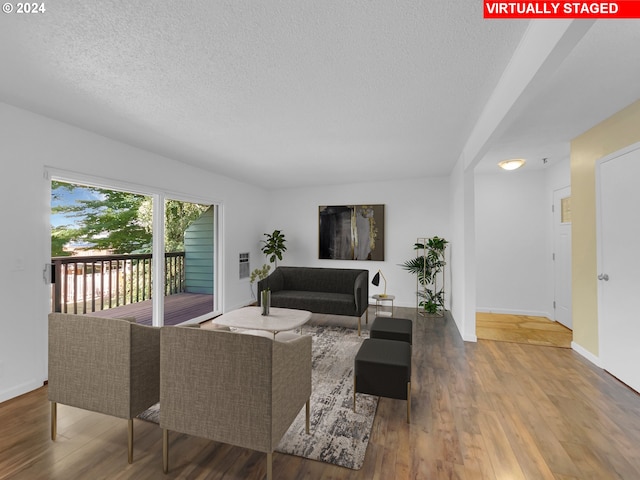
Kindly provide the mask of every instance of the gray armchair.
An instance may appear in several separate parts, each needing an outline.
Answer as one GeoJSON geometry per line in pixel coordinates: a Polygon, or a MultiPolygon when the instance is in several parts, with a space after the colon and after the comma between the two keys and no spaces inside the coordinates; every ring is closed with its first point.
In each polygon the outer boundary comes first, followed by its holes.
{"type": "Polygon", "coordinates": [[[52,313],[49,316],[48,397],[51,403],[51,438],[55,441],[57,432],[57,403],[68,405],[121,418],[128,420],[128,462],[133,462],[133,418],[159,401],[160,329],[141,325],[125,319],[114,319],[70,314],[52,313]]]}
{"type": "Polygon", "coordinates": [[[272,455],[278,443],[304,405],[306,405],[307,433],[309,426],[309,400],[311,392],[311,356],[312,340],[310,336],[302,336],[286,341],[220,330],[193,329],[180,327],[162,327],[161,335],[160,425],[163,430],[163,471],[168,472],[168,434],[170,430],[267,453],[267,478],[272,479],[272,455]]]}

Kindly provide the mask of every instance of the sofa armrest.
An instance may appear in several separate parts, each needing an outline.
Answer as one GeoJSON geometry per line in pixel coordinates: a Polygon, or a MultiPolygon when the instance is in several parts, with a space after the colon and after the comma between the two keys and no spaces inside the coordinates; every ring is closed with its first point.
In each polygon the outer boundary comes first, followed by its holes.
{"type": "Polygon", "coordinates": [[[271,376],[273,339],[217,330],[196,329],[166,326],[161,328],[161,338],[160,427],[264,452],[272,452],[270,431],[271,417],[271,376]]]}
{"type": "Polygon", "coordinates": [[[160,363],[160,328],[132,323],[131,328],[131,394],[130,413],[132,418],[159,401],[160,363]]]}
{"type": "Polygon", "coordinates": [[[354,293],[356,309],[359,317],[365,312],[368,307],[369,296],[368,291],[368,271],[364,271],[357,276],[354,285],[354,293]]]}
{"type": "Polygon", "coordinates": [[[262,290],[269,289],[273,292],[283,290],[284,286],[284,275],[280,269],[276,268],[271,274],[264,279],[259,281],[257,285],[257,295],[258,305],[260,305],[260,301],[261,297],[260,293],[262,290]]]}
{"type": "Polygon", "coordinates": [[[49,315],[48,350],[48,396],[50,401],[98,412],[122,418],[130,418],[130,387],[131,383],[130,356],[131,329],[132,323],[122,320],[70,314],[53,313],[49,315]]]}
{"type": "Polygon", "coordinates": [[[308,335],[303,335],[298,338],[284,342],[274,341],[272,396],[273,400],[272,438],[274,450],[277,445],[311,395],[312,385],[312,337],[308,335]]]}

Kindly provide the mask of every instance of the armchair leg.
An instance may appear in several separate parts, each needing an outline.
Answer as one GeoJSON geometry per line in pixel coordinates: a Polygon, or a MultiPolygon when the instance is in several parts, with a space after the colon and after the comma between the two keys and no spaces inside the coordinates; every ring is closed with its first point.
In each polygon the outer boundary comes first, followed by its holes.
{"type": "Polygon", "coordinates": [[[51,437],[52,441],[56,441],[57,431],[57,403],[55,402],[51,402],[51,414],[50,412],[51,420],[51,437]]]}
{"type": "Polygon", "coordinates": [[[305,407],[305,426],[306,434],[309,434],[310,428],[310,400],[309,398],[306,402],[305,407]]]}
{"type": "Polygon", "coordinates": [[[271,452],[267,453],[267,480],[272,480],[272,468],[273,458],[273,454],[274,453],[271,452]]]}
{"type": "Polygon", "coordinates": [[[361,334],[361,317],[358,317],[358,336],[362,335],[361,334]]]}
{"type": "Polygon", "coordinates": [[[131,464],[133,463],[133,419],[128,419],[128,463],[131,464]]]}
{"type": "Polygon", "coordinates": [[[163,471],[165,474],[168,473],[168,431],[167,429],[163,429],[162,439],[163,441],[163,471]]]}

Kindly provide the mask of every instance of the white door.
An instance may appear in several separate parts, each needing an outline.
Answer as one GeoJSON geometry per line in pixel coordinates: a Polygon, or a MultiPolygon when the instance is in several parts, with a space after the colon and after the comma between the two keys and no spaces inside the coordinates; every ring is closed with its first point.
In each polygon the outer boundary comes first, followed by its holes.
{"type": "Polygon", "coordinates": [[[568,328],[572,330],[571,257],[571,192],[570,187],[566,187],[553,192],[554,248],[554,319],[568,328]]]}
{"type": "Polygon", "coordinates": [[[600,359],[605,369],[635,390],[640,391],[640,298],[640,251],[637,246],[640,235],[640,224],[638,211],[640,207],[640,190],[637,183],[640,178],[640,144],[636,144],[633,148],[606,158],[597,164],[598,248],[598,308],[600,359]]]}

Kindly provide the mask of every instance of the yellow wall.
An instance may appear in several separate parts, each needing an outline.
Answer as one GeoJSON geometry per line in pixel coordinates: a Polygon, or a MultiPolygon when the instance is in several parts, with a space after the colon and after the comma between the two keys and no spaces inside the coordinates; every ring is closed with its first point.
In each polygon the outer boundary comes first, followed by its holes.
{"type": "Polygon", "coordinates": [[[627,146],[640,142],[640,101],[637,101],[571,141],[572,233],[572,281],[574,342],[598,357],[597,276],[595,169],[596,161],[627,146]]]}

